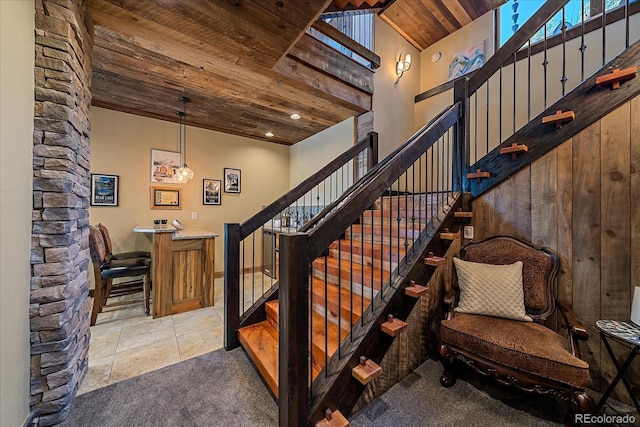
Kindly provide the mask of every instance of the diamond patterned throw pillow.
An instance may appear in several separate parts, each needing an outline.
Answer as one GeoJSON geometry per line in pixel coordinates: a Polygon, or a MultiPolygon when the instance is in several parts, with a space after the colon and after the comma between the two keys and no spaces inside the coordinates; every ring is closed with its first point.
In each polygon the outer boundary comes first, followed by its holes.
{"type": "Polygon", "coordinates": [[[533,321],[525,312],[522,274],[522,260],[509,265],[499,265],[476,263],[454,258],[460,291],[460,299],[455,311],[470,314],[477,314],[526,321],[533,321]]]}

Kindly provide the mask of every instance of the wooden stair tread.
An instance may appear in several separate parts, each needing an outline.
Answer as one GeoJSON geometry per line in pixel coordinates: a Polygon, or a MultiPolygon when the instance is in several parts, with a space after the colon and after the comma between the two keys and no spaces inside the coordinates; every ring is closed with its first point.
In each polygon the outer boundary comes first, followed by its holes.
{"type": "Polygon", "coordinates": [[[314,277],[324,280],[325,265],[328,274],[337,278],[339,272],[341,280],[350,281],[352,277],[355,283],[358,287],[363,286],[369,287],[373,286],[374,290],[380,290],[381,284],[389,280],[390,274],[388,271],[373,267],[365,266],[355,263],[350,263],[343,260],[339,263],[337,258],[331,257],[327,257],[325,263],[325,257],[319,257],[313,261],[313,269],[314,277]],[[351,267],[350,271],[347,267],[351,267]]]}
{"type": "MultiPolygon", "coordinates": [[[[312,312],[312,333],[311,340],[312,348],[311,352],[312,356],[312,373],[314,379],[324,366],[325,357],[330,358],[338,348],[339,342],[338,338],[344,340],[347,336],[350,330],[349,326],[345,324],[341,329],[340,336],[337,325],[331,322],[327,321],[325,330],[325,318],[317,312],[312,312]],[[327,332],[326,337],[326,353],[325,350],[325,331],[327,332]]],[[[278,325],[279,319],[279,300],[274,300],[266,303],[267,316],[271,316],[278,325]]],[[[274,328],[270,323],[269,327],[274,328]]]]}
{"type": "MultiPolygon", "coordinates": [[[[337,314],[338,310],[338,303],[340,302],[341,317],[349,320],[351,312],[353,315],[352,319],[354,323],[362,316],[362,307],[367,308],[370,303],[370,298],[353,293],[348,289],[329,282],[326,287],[326,301],[330,312],[337,314]],[[353,296],[353,304],[351,304],[351,296],[353,296]],[[340,295],[340,301],[339,300],[338,295],[340,295]]],[[[313,295],[313,302],[324,306],[325,302],[325,290],[324,281],[316,277],[312,277],[313,284],[309,287],[313,295]]]]}
{"type": "Polygon", "coordinates": [[[368,235],[383,236],[387,237],[389,236],[396,237],[400,236],[402,238],[406,236],[415,239],[420,235],[422,228],[418,228],[416,223],[416,227],[417,228],[393,225],[384,227],[367,224],[353,224],[348,231],[349,232],[357,234],[366,234],[364,239],[366,242],[368,235]]]}
{"type": "Polygon", "coordinates": [[[342,251],[350,252],[353,247],[353,253],[359,255],[363,254],[366,256],[370,256],[377,257],[384,256],[389,254],[397,256],[404,256],[406,253],[406,248],[402,245],[399,247],[386,244],[381,242],[362,241],[360,240],[343,239],[332,242],[330,245],[330,249],[337,249],[339,245],[342,251]]]}
{"type": "Polygon", "coordinates": [[[269,322],[265,321],[238,329],[239,340],[251,358],[263,378],[275,396],[278,396],[278,344],[277,333],[269,322]]]}

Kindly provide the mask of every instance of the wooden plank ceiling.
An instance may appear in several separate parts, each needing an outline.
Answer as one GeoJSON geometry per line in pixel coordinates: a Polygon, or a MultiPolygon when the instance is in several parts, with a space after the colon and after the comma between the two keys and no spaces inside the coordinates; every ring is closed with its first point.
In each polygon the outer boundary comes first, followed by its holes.
{"type": "Polygon", "coordinates": [[[155,0],[87,0],[88,9],[94,25],[93,80],[92,93],[93,105],[150,117],[178,122],[176,111],[181,109],[180,95],[185,95],[193,99],[187,109],[189,125],[285,144],[293,144],[345,119],[371,109],[371,84],[361,81],[346,83],[317,70],[295,56],[295,47],[299,41],[314,45],[305,32],[332,0],[279,1],[259,0],[183,0],[177,1],[155,0]],[[303,117],[294,121],[289,117],[295,111],[303,117]],[[271,139],[264,135],[268,130],[275,134],[271,139]]]}
{"type": "Polygon", "coordinates": [[[381,18],[391,26],[415,47],[421,51],[488,12],[504,4],[508,0],[396,0],[380,14],[381,18]]]}
{"type": "Polygon", "coordinates": [[[181,109],[180,95],[192,98],[188,111],[188,125],[289,145],[300,141],[348,118],[371,109],[373,73],[304,33],[324,11],[371,9],[383,10],[380,16],[415,46],[421,50],[507,0],[250,0],[86,0],[94,26],[92,105],[160,119],[177,122],[176,110],[181,109]],[[303,117],[299,120],[291,120],[290,115],[296,111],[303,117]],[[274,137],[264,136],[267,131],[274,132],[274,137]]]}

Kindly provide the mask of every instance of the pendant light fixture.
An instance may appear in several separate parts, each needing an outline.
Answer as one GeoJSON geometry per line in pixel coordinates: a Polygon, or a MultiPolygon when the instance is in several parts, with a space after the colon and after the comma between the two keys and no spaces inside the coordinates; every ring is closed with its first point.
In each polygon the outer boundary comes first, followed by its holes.
{"type": "Polygon", "coordinates": [[[186,134],[187,126],[187,114],[186,109],[187,103],[192,100],[186,96],[182,96],[178,99],[183,102],[183,111],[176,111],[176,113],[179,117],[179,129],[180,137],[179,135],[180,147],[180,157],[181,167],[176,171],[177,181],[180,183],[186,183],[195,176],[193,170],[188,167],[186,159],[187,149],[187,138],[186,134]]]}

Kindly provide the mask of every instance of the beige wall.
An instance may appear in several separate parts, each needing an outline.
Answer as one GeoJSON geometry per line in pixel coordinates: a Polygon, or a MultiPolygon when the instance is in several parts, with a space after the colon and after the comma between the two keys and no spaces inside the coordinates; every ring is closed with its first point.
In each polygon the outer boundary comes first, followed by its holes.
{"type": "Polygon", "coordinates": [[[375,51],[381,58],[381,66],[376,71],[374,79],[373,109],[374,113],[374,129],[379,135],[379,159],[381,160],[403,143],[419,128],[414,122],[414,97],[419,92],[420,86],[421,65],[419,59],[419,52],[385,22],[378,18],[375,23],[375,51]],[[396,77],[396,62],[401,52],[411,54],[413,61],[411,69],[395,85],[396,77]]]}
{"type": "Polygon", "coordinates": [[[290,187],[292,188],[320,169],[336,157],[354,145],[354,118],[349,118],[338,124],[333,126],[290,147],[290,187]]]}
{"type": "Polygon", "coordinates": [[[94,107],[92,111],[91,164],[92,173],[116,174],[120,177],[119,207],[90,207],[90,220],[92,224],[101,222],[109,227],[114,245],[114,252],[133,250],[150,250],[150,236],[131,232],[137,224],[151,223],[154,218],[179,219],[188,229],[206,229],[217,233],[221,236],[216,241],[216,271],[223,271],[223,223],[241,223],[260,210],[261,205],[268,204],[288,190],[289,186],[289,147],[192,127],[188,127],[187,162],[195,172],[195,178],[185,185],[170,184],[166,185],[182,189],[183,207],[179,210],[154,210],[150,208],[150,148],[172,151],[178,151],[178,128],[177,124],[94,107]],[[241,168],[241,194],[222,193],[221,206],[202,205],[202,178],[222,179],[224,167],[241,168]],[[197,213],[199,219],[191,220],[193,211],[197,213]]]}
{"type": "MultiPolygon", "coordinates": [[[[484,41],[485,61],[493,54],[493,39],[494,17],[493,12],[489,12],[471,23],[434,44],[421,52],[420,59],[421,66],[420,93],[446,82],[449,80],[448,73],[449,60],[451,56],[481,41],[484,41]],[[441,56],[437,62],[432,62],[431,58],[436,52],[440,52],[441,56]]],[[[420,126],[426,123],[444,108],[451,104],[453,99],[453,91],[451,90],[415,104],[416,123],[420,126]]]]}
{"type": "Polygon", "coordinates": [[[0,426],[22,426],[29,414],[30,323],[29,318],[30,269],[30,243],[32,192],[32,155],[34,92],[34,2],[2,0],[0,4],[0,90],[1,94],[0,103],[0,312],[0,426]]]}

